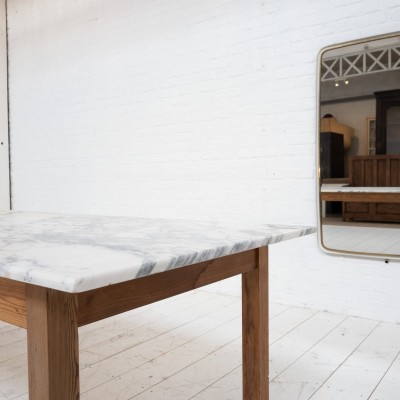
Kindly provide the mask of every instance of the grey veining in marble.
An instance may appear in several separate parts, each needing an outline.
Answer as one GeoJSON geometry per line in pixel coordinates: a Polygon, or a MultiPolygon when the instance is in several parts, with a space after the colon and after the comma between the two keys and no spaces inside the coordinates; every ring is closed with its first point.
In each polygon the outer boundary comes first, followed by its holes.
{"type": "Polygon", "coordinates": [[[68,292],[80,292],[196,263],[306,235],[315,232],[315,228],[303,227],[280,226],[265,224],[224,223],[178,220],[96,216],[80,216],[10,211],[12,212],[0,212],[0,277],[22,281],[68,292]]]}

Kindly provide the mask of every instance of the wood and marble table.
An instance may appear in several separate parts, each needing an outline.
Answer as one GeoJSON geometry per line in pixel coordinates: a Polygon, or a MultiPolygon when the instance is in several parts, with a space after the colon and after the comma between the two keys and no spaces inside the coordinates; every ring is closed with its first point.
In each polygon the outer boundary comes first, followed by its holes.
{"type": "Polygon", "coordinates": [[[400,202],[400,187],[357,187],[345,185],[342,186],[338,185],[333,185],[325,184],[321,186],[321,200],[324,201],[357,202],[363,202],[367,203],[371,202],[384,203],[393,203],[400,202]]]}
{"type": "Polygon", "coordinates": [[[29,399],[34,400],[79,400],[79,364],[78,327],[242,273],[243,339],[243,398],[247,400],[267,400],[268,394],[268,245],[312,233],[316,230],[311,228],[257,224],[221,223],[160,219],[64,215],[22,212],[0,212],[0,320],[27,329],[29,388],[29,399]]]}

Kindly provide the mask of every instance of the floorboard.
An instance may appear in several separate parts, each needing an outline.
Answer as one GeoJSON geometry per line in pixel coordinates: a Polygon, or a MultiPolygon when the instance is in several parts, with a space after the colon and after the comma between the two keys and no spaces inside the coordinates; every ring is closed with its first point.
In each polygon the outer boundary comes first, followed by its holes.
{"type": "Polygon", "coordinates": [[[371,395],[368,398],[368,400],[399,400],[400,386],[399,380],[400,374],[400,352],[398,352],[397,357],[389,367],[383,376],[381,381],[379,381],[371,395]]]}

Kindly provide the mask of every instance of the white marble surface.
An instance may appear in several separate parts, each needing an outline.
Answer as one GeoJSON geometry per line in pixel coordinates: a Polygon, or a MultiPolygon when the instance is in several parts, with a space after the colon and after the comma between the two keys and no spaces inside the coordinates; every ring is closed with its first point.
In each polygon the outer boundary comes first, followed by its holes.
{"type": "Polygon", "coordinates": [[[245,223],[229,223],[160,219],[94,216],[80,216],[10,211],[12,212],[0,212],[0,276],[68,292],[80,292],[220,257],[298,237],[315,232],[314,228],[245,223]]]}
{"type": "Polygon", "coordinates": [[[334,185],[326,184],[321,185],[321,192],[328,193],[400,193],[400,187],[361,187],[334,185]]]}

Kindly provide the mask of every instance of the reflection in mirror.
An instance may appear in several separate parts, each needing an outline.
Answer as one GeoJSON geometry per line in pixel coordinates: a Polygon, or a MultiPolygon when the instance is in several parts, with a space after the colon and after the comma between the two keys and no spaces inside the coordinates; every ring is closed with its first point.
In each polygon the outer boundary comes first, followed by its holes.
{"type": "Polygon", "coordinates": [[[320,75],[319,82],[318,179],[321,245],[327,251],[388,258],[400,257],[400,33],[329,47],[320,53],[319,64],[320,75]]]}

